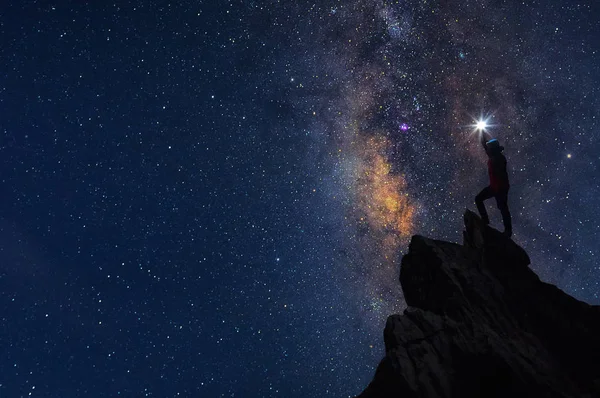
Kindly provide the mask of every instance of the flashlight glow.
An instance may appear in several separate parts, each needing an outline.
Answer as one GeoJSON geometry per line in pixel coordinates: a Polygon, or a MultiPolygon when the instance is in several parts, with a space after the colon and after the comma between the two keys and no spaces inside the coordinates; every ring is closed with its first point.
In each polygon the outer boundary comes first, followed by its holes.
{"type": "Polygon", "coordinates": [[[497,126],[496,124],[492,123],[493,118],[493,114],[486,114],[482,113],[477,117],[471,115],[472,124],[467,126],[472,129],[470,133],[474,135],[483,135],[487,131],[497,126]]]}

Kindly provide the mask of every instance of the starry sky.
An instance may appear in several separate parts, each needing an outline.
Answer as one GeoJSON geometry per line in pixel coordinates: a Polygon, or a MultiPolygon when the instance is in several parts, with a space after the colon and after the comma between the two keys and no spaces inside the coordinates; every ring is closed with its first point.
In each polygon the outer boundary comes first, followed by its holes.
{"type": "MultiPolygon", "coordinates": [[[[91,397],[352,397],[366,387],[384,353],[382,333],[387,316],[406,308],[398,281],[399,261],[414,233],[461,243],[464,208],[475,209],[474,197],[487,183],[486,158],[472,125],[482,118],[489,122],[488,132],[504,145],[511,183],[509,204],[513,217],[515,241],[526,249],[539,276],[581,300],[600,305],[600,186],[598,182],[600,143],[600,11],[595,1],[412,0],[292,1],[165,1],[65,2],[7,0],[0,7],[0,397],[86,396],[91,397]]],[[[502,230],[500,214],[492,200],[487,203],[493,226],[502,230]]]]}

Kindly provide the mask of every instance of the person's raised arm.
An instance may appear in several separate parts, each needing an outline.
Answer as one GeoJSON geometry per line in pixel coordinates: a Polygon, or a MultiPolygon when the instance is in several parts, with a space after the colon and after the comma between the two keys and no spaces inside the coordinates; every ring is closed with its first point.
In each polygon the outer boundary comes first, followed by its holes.
{"type": "Polygon", "coordinates": [[[486,152],[487,152],[487,148],[486,144],[490,139],[491,141],[491,135],[490,137],[489,133],[482,131],[480,135],[480,140],[483,147],[486,152]]]}

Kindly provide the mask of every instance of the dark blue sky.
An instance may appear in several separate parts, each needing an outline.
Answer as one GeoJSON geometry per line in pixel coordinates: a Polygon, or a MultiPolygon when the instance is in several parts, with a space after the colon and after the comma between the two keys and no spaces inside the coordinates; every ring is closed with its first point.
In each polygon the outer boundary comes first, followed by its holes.
{"type": "MultiPolygon", "coordinates": [[[[390,2],[374,1],[301,3],[263,2],[122,2],[114,3],[10,1],[0,7],[0,231],[0,396],[29,396],[282,397],[353,396],[366,387],[383,352],[382,331],[387,316],[405,308],[398,279],[399,259],[413,234],[461,242],[462,213],[487,181],[485,158],[470,125],[481,115],[490,116],[490,133],[505,145],[511,183],[509,202],[515,225],[514,239],[530,253],[533,269],[545,280],[586,302],[599,304],[600,263],[599,162],[600,12],[594,2],[510,2],[482,0],[439,5],[413,1],[390,2]]],[[[501,228],[499,211],[489,202],[492,225],[501,228]]]]}

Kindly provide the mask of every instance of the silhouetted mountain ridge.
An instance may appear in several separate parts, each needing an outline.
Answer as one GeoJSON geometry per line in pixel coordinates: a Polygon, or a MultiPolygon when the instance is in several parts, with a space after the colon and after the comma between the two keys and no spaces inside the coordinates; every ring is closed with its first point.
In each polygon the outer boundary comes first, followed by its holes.
{"type": "Polygon", "coordinates": [[[600,308],[577,300],[553,285],[542,282],[528,266],[530,262],[528,255],[522,248],[499,232],[483,224],[478,216],[467,210],[464,217],[465,225],[463,245],[413,236],[408,252],[401,260],[400,281],[408,307],[402,315],[392,315],[388,318],[384,333],[386,355],[377,368],[374,378],[359,398],[384,397],[413,398],[468,397],[600,397],[600,308]]]}

